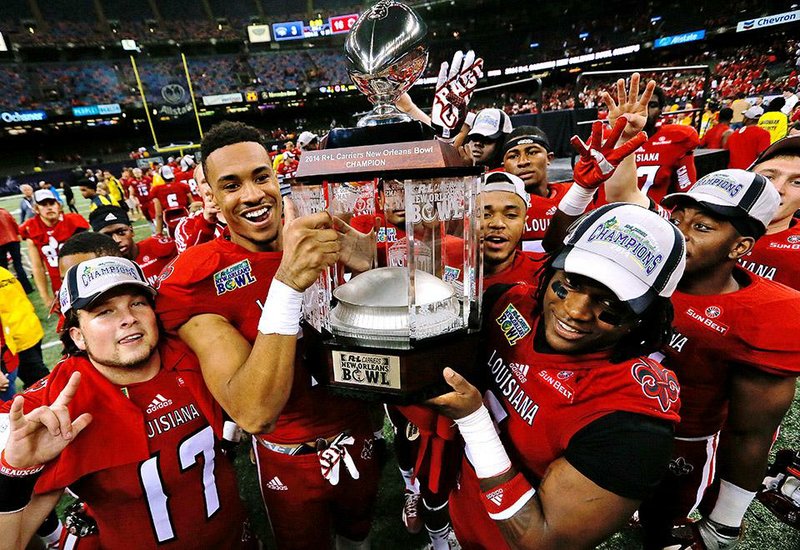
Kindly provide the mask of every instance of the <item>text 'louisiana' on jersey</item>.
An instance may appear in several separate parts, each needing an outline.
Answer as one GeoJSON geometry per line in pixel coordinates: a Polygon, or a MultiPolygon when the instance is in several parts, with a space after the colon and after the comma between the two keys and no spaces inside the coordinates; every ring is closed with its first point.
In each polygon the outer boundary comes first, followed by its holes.
{"type": "MultiPolygon", "coordinates": [[[[92,423],[57,457],[47,464],[34,490],[38,495],[67,488],[87,504],[87,514],[97,525],[97,533],[78,540],[67,540],[68,547],[122,549],[130,548],[155,549],[246,548],[245,513],[239,497],[233,464],[221,449],[222,412],[206,388],[196,358],[179,339],[163,338],[159,345],[162,368],[153,379],[121,387],[110,382],[83,356],[69,357],[61,361],[45,379],[26,390],[24,408],[27,413],[40,405],[53,403],[74,372],[81,372],[81,383],[69,407],[73,417],[85,412],[92,414],[92,423]]],[[[8,411],[5,404],[0,411],[8,411]]]]}
{"type": "Polygon", "coordinates": [[[766,234],[757,241],[750,253],[739,260],[741,266],[759,276],[778,282],[796,290],[800,290],[800,223],[795,223],[787,229],[773,234],[766,234]]]}

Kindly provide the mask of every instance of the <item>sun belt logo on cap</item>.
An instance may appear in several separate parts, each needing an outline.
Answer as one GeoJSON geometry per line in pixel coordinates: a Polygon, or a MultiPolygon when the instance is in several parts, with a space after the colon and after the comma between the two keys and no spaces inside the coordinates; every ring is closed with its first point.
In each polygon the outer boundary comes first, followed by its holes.
{"type": "Polygon", "coordinates": [[[663,260],[663,254],[656,252],[658,248],[645,231],[638,227],[628,224],[621,226],[615,216],[595,226],[586,242],[600,241],[618,247],[628,254],[632,259],[640,265],[647,275],[651,275],[663,260]]]}
{"type": "Polygon", "coordinates": [[[737,182],[734,178],[727,174],[721,173],[715,173],[698,180],[691,191],[704,192],[713,192],[713,188],[717,188],[727,193],[733,199],[743,188],[743,184],[737,182]],[[711,187],[712,190],[704,189],[700,188],[711,187]]]}

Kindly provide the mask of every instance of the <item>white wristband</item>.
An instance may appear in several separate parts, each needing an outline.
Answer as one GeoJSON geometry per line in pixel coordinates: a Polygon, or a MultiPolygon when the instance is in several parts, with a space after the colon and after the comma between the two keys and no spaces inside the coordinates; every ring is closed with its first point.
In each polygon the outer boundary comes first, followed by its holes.
{"type": "Polygon", "coordinates": [[[573,184],[564,195],[558,205],[558,209],[570,216],[579,216],[583,214],[593,199],[595,190],[587,189],[576,184],[573,184]]]}
{"type": "Polygon", "coordinates": [[[296,290],[276,279],[273,279],[266,299],[258,325],[258,331],[263,334],[297,335],[299,331],[303,293],[296,290]]]}
{"type": "Polygon", "coordinates": [[[479,409],[467,416],[455,421],[466,444],[466,451],[478,477],[484,479],[496,476],[510,469],[511,462],[504,448],[488,410],[485,406],[481,405],[479,409]]]}
{"type": "Polygon", "coordinates": [[[476,117],[476,113],[471,111],[467,113],[464,124],[469,127],[472,128],[473,125],[476,117]]]}

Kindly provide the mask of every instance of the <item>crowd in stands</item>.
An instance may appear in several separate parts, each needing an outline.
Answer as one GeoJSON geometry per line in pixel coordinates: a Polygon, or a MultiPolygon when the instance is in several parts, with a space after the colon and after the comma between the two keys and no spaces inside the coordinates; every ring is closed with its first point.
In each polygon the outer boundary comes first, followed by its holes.
{"type": "MultiPolygon", "coordinates": [[[[349,83],[344,57],[339,49],[303,49],[239,55],[196,56],[187,59],[196,96],[248,91],[298,90],[302,92],[314,91],[322,86],[349,83]]],[[[67,108],[72,106],[117,103],[128,105],[138,104],[137,84],[132,67],[125,61],[93,61],[88,62],[0,65],[0,107],[5,109],[22,108],[67,108]]],[[[778,39],[762,54],[754,56],[752,44],[666,60],[663,65],[707,65],[711,70],[709,99],[721,99],[742,92],[749,96],[768,94],[775,88],[797,86],[797,49],[800,41],[778,39]]],[[[576,106],[574,84],[552,79],[546,83],[540,99],[537,93],[515,91],[476,97],[476,103],[482,107],[500,107],[510,114],[569,109],[576,106]]],[[[172,58],[140,58],[138,66],[148,103],[163,103],[161,89],[168,84],[186,82],[183,68],[177,56],[172,58]]],[[[656,78],[660,86],[684,109],[688,103],[698,107],[705,83],[705,74],[700,70],[643,75],[656,78]]],[[[584,80],[578,99],[578,106],[589,107],[598,106],[598,80],[584,80]]],[[[438,65],[432,59],[428,72],[438,65]]]]}
{"type": "MultiPolygon", "coordinates": [[[[732,98],[740,93],[753,98],[782,92],[784,88],[797,89],[799,68],[797,64],[800,41],[780,38],[767,48],[758,48],[766,53],[756,55],[752,45],[717,50],[673,60],[664,66],[706,65],[711,69],[709,101],[718,102],[732,98]]],[[[557,82],[544,84],[541,94],[541,101],[538,93],[512,91],[502,94],[487,94],[485,100],[481,95],[476,96],[476,103],[482,107],[496,107],[504,109],[508,114],[538,113],[544,111],[570,109],[576,106],[574,81],[569,83],[557,82]]],[[[642,73],[642,78],[655,79],[660,87],[665,91],[677,108],[684,109],[699,108],[704,93],[705,75],[702,70],[642,73]]],[[[602,107],[600,94],[603,89],[609,89],[616,76],[606,77],[598,87],[598,80],[586,79],[582,81],[577,103],[579,107],[602,107]]]]}

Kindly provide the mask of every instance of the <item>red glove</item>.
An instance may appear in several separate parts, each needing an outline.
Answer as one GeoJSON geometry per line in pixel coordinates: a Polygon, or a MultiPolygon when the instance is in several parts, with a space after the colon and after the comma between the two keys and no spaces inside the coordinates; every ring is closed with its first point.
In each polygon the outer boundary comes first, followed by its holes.
{"type": "Polygon", "coordinates": [[[617,148],[615,146],[627,124],[627,119],[620,116],[605,141],[602,137],[602,121],[593,122],[591,137],[588,146],[577,135],[572,137],[570,141],[573,147],[580,155],[580,159],[576,164],[573,170],[573,174],[575,183],[587,189],[595,189],[610,177],[621,161],[632,153],[647,141],[647,134],[641,132],[624,144],[617,148]]]}

